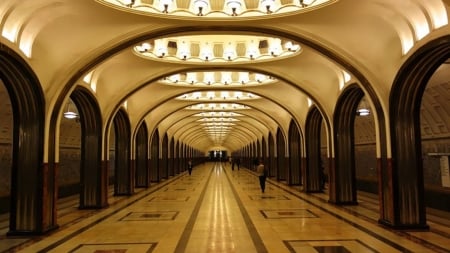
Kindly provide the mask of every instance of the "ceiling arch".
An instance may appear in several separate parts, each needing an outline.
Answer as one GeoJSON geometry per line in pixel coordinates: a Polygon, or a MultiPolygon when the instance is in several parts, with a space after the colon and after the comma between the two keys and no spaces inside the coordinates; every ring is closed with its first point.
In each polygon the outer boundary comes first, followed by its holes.
{"type": "MultiPolygon", "coordinates": [[[[171,111],[166,112],[169,118],[165,118],[165,116],[158,108],[150,112],[146,117],[152,120],[146,120],[150,129],[157,127],[161,130],[166,129],[169,133],[171,132],[176,138],[184,139],[184,134],[188,133],[185,128],[189,127],[193,124],[199,125],[192,116],[193,113],[182,109],[194,103],[190,102],[185,102],[184,104],[179,106],[171,111]]],[[[244,110],[245,118],[240,122],[236,123],[236,126],[245,125],[245,130],[251,129],[255,133],[259,132],[259,134],[254,136],[255,139],[264,134],[264,128],[266,132],[270,130],[264,122],[270,122],[273,128],[279,125],[281,123],[276,123],[276,119],[266,112],[256,107],[255,108],[244,110]],[[260,111],[256,114],[249,111],[252,110],[260,111]]],[[[162,111],[167,104],[168,103],[172,103],[168,100],[164,106],[160,107],[162,111]]],[[[237,130],[240,128],[232,126],[237,130]]],[[[265,105],[267,105],[267,101],[265,101],[265,105]]],[[[198,129],[201,129],[200,125],[198,129]]]]}
{"type": "Polygon", "coordinates": [[[273,15],[270,19],[253,20],[245,19],[222,21],[192,19],[188,26],[178,20],[169,20],[160,15],[154,17],[121,12],[89,0],[63,2],[56,0],[26,1],[5,0],[0,3],[2,40],[16,47],[11,47],[23,54],[35,71],[45,91],[50,125],[55,125],[64,102],[75,86],[81,84],[94,89],[106,121],[126,102],[132,125],[139,124],[149,110],[159,104],[165,104],[165,109],[157,109],[167,115],[176,108],[177,103],[167,103],[173,96],[191,90],[177,87],[170,89],[161,88],[155,81],[163,75],[194,69],[186,64],[170,64],[142,59],[133,55],[132,48],[146,39],[156,39],[174,35],[223,33],[262,34],[278,36],[298,42],[304,50],[295,57],[274,62],[255,63],[250,66],[227,65],[200,67],[198,69],[230,68],[238,70],[256,71],[276,76],[280,79],[277,88],[248,88],[242,89],[262,95],[268,101],[280,101],[280,110],[249,102],[248,104],[266,112],[276,118],[282,127],[291,115],[302,126],[308,107],[312,103],[317,105],[323,115],[330,115],[341,90],[342,70],[351,76],[351,82],[360,86],[373,103],[379,123],[383,125],[390,87],[395,74],[407,55],[412,54],[421,43],[433,36],[448,32],[447,2],[436,0],[399,1],[359,0],[337,1],[333,4],[313,11],[284,16],[273,15]],[[84,77],[91,74],[95,83],[84,83],[84,77]],[[280,99],[278,92],[288,95],[280,99]],[[47,19],[36,18],[49,14],[47,19]],[[369,42],[372,49],[366,49],[369,42]]]}

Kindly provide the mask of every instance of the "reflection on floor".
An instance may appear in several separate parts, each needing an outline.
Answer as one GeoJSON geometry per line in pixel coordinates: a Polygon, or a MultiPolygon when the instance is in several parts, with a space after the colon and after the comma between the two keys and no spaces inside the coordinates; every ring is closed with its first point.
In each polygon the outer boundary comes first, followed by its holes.
{"type": "Polygon", "coordinates": [[[421,232],[393,231],[381,226],[377,222],[378,203],[376,197],[363,193],[358,193],[359,205],[347,207],[336,206],[328,203],[326,193],[305,194],[282,183],[269,180],[264,194],[260,192],[258,179],[253,172],[247,170],[231,171],[229,164],[208,163],[195,167],[191,176],[184,173],[155,184],[147,189],[136,189],[136,193],[129,197],[113,197],[111,191],[109,200],[110,206],[102,210],[78,210],[76,196],[59,201],[58,216],[59,229],[42,237],[7,237],[8,217],[4,214],[0,227],[0,252],[94,252],[98,253],[141,252],[286,252],[318,253],[378,252],[450,252],[450,217],[445,213],[439,216],[428,215],[428,223],[431,231],[421,232]]]}

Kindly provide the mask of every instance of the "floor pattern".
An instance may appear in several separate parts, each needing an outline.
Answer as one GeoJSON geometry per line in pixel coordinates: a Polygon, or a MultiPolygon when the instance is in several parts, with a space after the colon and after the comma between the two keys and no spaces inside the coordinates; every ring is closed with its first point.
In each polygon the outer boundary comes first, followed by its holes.
{"type": "Polygon", "coordinates": [[[159,253],[174,252],[178,253],[229,252],[261,253],[268,252],[334,253],[399,252],[450,252],[450,223],[447,218],[430,216],[429,221],[431,230],[424,232],[390,230],[377,224],[377,201],[374,197],[361,194],[358,206],[344,207],[328,204],[326,193],[306,194],[283,183],[269,180],[265,193],[261,193],[258,179],[254,172],[244,169],[232,171],[228,164],[208,163],[196,167],[191,175],[183,173],[153,185],[149,188],[138,190],[134,195],[126,197],[115,197],[111,194],[109,207],[101,210],[78,210],[76,196],[58,205],[58,218],[61,228],[41,237],[12,237],[4,236],[0,238],[0,252],[58,252],[121,253],[146,252],[159,253]]]}

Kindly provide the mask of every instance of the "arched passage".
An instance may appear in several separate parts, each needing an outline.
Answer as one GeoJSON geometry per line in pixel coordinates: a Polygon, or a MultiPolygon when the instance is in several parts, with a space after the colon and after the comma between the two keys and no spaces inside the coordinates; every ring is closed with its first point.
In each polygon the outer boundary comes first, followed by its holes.
{"type": "Polygon", "coordinates": [[[128,117],[126,113],[122,108],[116,114],[114,118],[115,140],[115,176],[114,195],[129,195],[133,194],[134,188],[134,172],[130,164],[130,125],[128,117]]]}
{"type": "Polygon", "coordinates": [[[55,166],[43,162],[43,157],[45,101],[39,80],[27,64],[20,56],[3,44],[0,44],[0,78],[7,90],[11,103],[13,119],[11,185],[9,230],[8,234],[12,235],[21,234],[40,234],[57,227],[56,222],[56,195],[55,166]]]}
{"type": "Polygon", "coordinates": [[[169,148],[168,146],[169,144],[168,137],[167,133],[165,133],[162,142],[162,150],[161,164],[160,166],[161,170],[162,178],[167,179],[169,175],[168,171],[169,167],[168,166],[168,156],[169,158],[168,149],[169,148]]]}
{"type": "Polygon", "coordinates": [[[261,142],[262,148],[262,159],[265,166],[267,166],[267,169],[266,170],[268,171],[270,167],[268,166],[268,162],[267,147],[267,143],[264,137],[263,137],[261,142]]]}
{"type": "Polygon", "coordinates": [[[0,214],[9,213],[10,206],[11,182],[13,148],[13,125],[14,121],[13,116],[13,110],[9,96],[5,86],[0,78],[0,120],[0,186],[0,214]]]}
{"type": "Polygon", "coordinates": [[[151,181],[154,182],[159,182],[161,178],[159,166],[159,154],[160,150],[159,145],[159,132],[157,128],[153,133],[151,141],[150,158],[151,159],[150,164],[150,171],[151,181]]]}
{"type": "Polygon", "coordinates": [[[73,195],[79,195],[78,202],[80,208],[83,208],[81,199],[84,194],[81,194],[83,185],[81,183],[81,174],[83,174],[82,159],[81,151],[82,151],[83,132],[81,128],[81,123],[80,114],[73,100],[69,98],[63,109],[65,109],[59,122],[59,145],[58,147],[59,157],[56,181],[57,185],[58,199],[73,195]]]}
{"type": "Polygon", "coordinates": [[[384,219],[383,223],[399,228],[409,228],[420,229],[427,228],[426,219],[426,212],[424,200],[424,188],[422,154],[420,120],[420,106],[424,91],[429,80],[432,75],[440,65],[450,57],[450,36],[445,36],[430,42],[415,52],[405,63],[401,68],[394,81],[390,96],[390,127],[392,139],[392,190],[394,194],[389,200],[392,207],[388,211],[393,214],[388,219],[384,219]]]}
{"type": "Polygon", "coordinates": [[[83,87],[77,87],[72,93],[70,97],[75,104],[78,110],[81,130],[81,150],[80,173],[80,208],[101,208],[107,206],[107,173],[106,168],[102,166],[101,156],[102,152],[102,119],[99,106],[95,98],[90,91],[83,87]]]}
{"type": "Polygon", "coordinates": [[[304,190],[306,192],[318,192],[322,191],[324,179],[323,164],[321,161],[321,138],[322,116],[317,108],[318,107],[313,106],[309,111],[306,120],[306,141],[306,167],[304,170],[304,181],[305,179],[304,190]]]}
{"type": "Polygon", "coordinates": [[[175,141],[174,137],[172,137],[169,144],[169,151],[168,164],[169,176],[174,176],[175,174],[175,170],[174,165],[175,165],[174,161],[175,161],[174,157],[175,153],[175,141]]]}
{"type": "Polygon", "coordinates": [[[276,142],[277,148],[277,180],[285,181],[287,178],[286,160],[285,155],[285,139],[283,134],[280,128],[278,128],[276,138],[277,138],[276,142]]]}
{"type": "Polygon", "coordinates": [[[288,142],[289,152],[289,162],[288,177],[287,182],[291,185],[301,185],[301,169],[302,171],[301,162],[301,139],[300,132],[297,126],[293,120],[291,120],[289,128],[289,137],[288,142]]]}
{"type": "Polygon", "coordinates": [[[174,160],[175,167],[175,171],[177,174],[181,173],[181,160],[180,143],[177,139],[174,151],[175,162],[174,160]]]}
{"type": "Polygon", "coordinates": [[[354,134],[354,124],[357,107],[364,94],[362,90],[355,85],[351,85],[344,90],[337,103],[333,118],[334,124],[334,135],[335,143],[334,147],[335,153],[335,167],[330,170],[330,201],[337,204],[357,204],[357,194],[355,168],[354,134]]]}
{"type": "Polygon", "coordinates": [[[274,138],[271,132],[269,132],[268,139],[269,160],[269,176],[272,177],[277,175],[276,169],[277,167],[276,163],[275,148],[275,143],[274,138]]]}
{"type": "Polygon", "coordinates": [[[135,143],[136,147],[135,150],[136,154],[136,158],[135,181],[136,187],[141,187],[148,188],[150,185],[149,169],[148,162],[148,131],[147,126],[144,121],[140,126],[137,133],[135,143]]]}

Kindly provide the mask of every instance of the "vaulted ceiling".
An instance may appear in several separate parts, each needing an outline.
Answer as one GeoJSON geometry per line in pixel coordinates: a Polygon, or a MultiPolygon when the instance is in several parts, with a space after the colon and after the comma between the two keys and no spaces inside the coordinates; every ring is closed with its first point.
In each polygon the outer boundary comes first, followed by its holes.
{"type": "MultiPolygon", "coordinates": [[[[327,118],[331,120],[338,97],[347,85],[358,84],[364,91],[373,90],[384,109],[388,108],[389,92],[394,79],[403,62],[419,47],[434,38],[448,34],[449,1],[433,0],[403,0],[393,1],[379,0],[295,1],[289,0],[263,1],[243,0],[235,16],[227,6],[230,1],[199,1],[207,6],[202,9],[202,16],[198,16],[198,6],[188,0],[167,1],[59,0],[2,0],[0,4],[0,41],[21,54],[35,71],[45,92],[49,116],[59,96],[70,97],[65,92],[78,86],[84,86],[91,90],[99,102],[105,121],[121,107],[127,110],[133,129],[145,121],[151,133],[156,129],[201,150],[220,148],[235,150],[280,128],[286,133],[292,119],[302,128],[310,106],[316,104],[327,118]],[[270,9],[259,4],[263,2],[271,3],[270,9]],[[166,14],[164,4],[168,5],[166,14]]],[[[424,110],[429,111],[424,128],[432,134],[448,135],[448,116],[443,116],[438,111],[448,109],[449,89],[449,64],[443,64],[431,81],[429,97],[424,98],[424,110]]],[[[363,126],[360,134],[366,142],[373,131],[363,126]]],[[[7,112],[2,111],[1,120],[8,118],[7,112]]],[[[3,87],[1,97],[6,96],[3,87]]]]}

